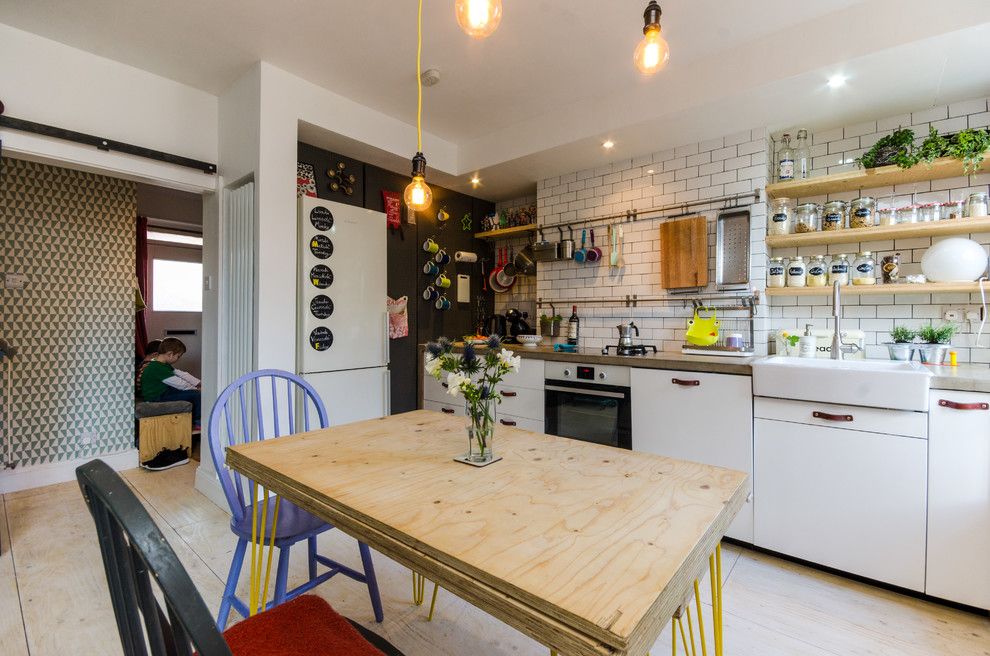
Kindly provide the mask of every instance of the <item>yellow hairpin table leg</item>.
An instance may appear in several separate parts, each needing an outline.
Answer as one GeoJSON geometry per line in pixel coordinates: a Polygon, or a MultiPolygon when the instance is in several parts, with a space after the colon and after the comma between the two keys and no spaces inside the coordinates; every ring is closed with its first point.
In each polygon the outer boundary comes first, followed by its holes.
{"type": "Polygon", "coordinates": [[[432,621],[434,614],[435,608],[438,592],[438,583],[434,582],[434,589],[432,595],[431,603],[427,621],[432,621]]]}
{"type": "Polygon", "coordinates": [[[702,607],[700,596],[699,580],[695,579],[694,584],[695,600],[698,618],[699,631],[701,647],[703,656],[707,656],[706,640],[704,627],[702,607]]]}
{"type": "Polygon", "coordinates": [[[262,502],[259,520],[258,487],[256,483],[252,483],[252,530],[249,599],[248,612],[252,616],[265,609],[270,579],[271,567],[274,551],[274,542],[276,535],[276,525],[281,498],[276,495],[272,523],[269,528],[267,521],[269,497],[268,491],[262,487],[261,491],[264,498],[262,502]],[[268,540],[268,553],[265,557],[266,539],[268,540]]]}

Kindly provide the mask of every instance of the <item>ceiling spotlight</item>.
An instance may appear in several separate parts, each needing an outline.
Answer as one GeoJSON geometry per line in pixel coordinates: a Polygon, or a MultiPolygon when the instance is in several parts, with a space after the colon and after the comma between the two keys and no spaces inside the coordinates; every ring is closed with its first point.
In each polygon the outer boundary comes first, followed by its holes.
{"type": "Polygon", "coordinates": [[[846,83],[847,79],[846,75],[837,74],[830,77],[827,83],[830,89],[834,89],[842,87],[846,83]]]}
{"type": "Polygon", "coordinates": [[[655,170],[653,169],[648,169],[646,172],[646,173],[651,175],[655,173],[655,170]]]}
{"type": "Polygon", "coordinates": [[[607,140],[602,143],[602,147],[607,150],[608,150],[612,149],[615,145],[615,143],[611,140],[607,140]]]}
{"type": "Polygon", "coordinates": [[[639,71],[645,75],[652,75],[664,67],[669,59],[669,47],[666,41],[662,36],[660,23],[661,9],[656,0],[651,0],[643,14],[644,19],[643,38],[635,50],[634,55],[634,63],[639,71]]]}
{"type": "Polygon", "coordinates": [[[472,185],[476,186],[480,184],[481,183],[481,179],[476,175],[472,177],[470,181],[472,185]]]}

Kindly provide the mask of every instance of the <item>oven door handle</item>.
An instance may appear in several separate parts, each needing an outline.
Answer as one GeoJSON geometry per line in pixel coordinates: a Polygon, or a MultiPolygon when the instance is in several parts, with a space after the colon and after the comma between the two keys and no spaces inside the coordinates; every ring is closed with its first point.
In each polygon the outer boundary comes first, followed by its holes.
{"type": "Polygon", "coordinates": [[[601,391],[585,388],[575,388],[559,386],[545,385],[545,391],[566,392],[591,396],[624,399],[625,395],[617,392],[601,391]]]}

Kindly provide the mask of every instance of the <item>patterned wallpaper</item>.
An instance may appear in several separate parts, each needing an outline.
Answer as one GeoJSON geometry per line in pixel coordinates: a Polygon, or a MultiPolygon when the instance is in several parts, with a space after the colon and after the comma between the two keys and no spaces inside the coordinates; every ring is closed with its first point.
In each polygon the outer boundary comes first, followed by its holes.
{"type": "Polygon", "coordinates": [[[12,438],[12,459],[19,467],[119,452],[133,446],[133,392],[134,276],[136,204],[134,183],[103,176],[3,157],[0,175],[0,270],[7,274],[23,274],[27,281],[22,289],[0,288],[0,334],[19,350],[12,360],[11,385],[4,384],[3,403],[12,409],[11,430],[4,429],[4,438],[12,438]]]}

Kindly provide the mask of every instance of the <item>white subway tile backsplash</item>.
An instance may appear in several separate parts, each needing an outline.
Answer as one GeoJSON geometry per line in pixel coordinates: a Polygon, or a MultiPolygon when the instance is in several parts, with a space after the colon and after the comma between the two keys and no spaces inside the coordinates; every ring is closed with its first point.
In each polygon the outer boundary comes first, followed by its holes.
{"type": "Polygon", "coordinates": [[[930,123],[928,122],[936,121],[948,118],[948,106],[942,105],[911,113],[911,125],[915,126],[930,123]]]}

